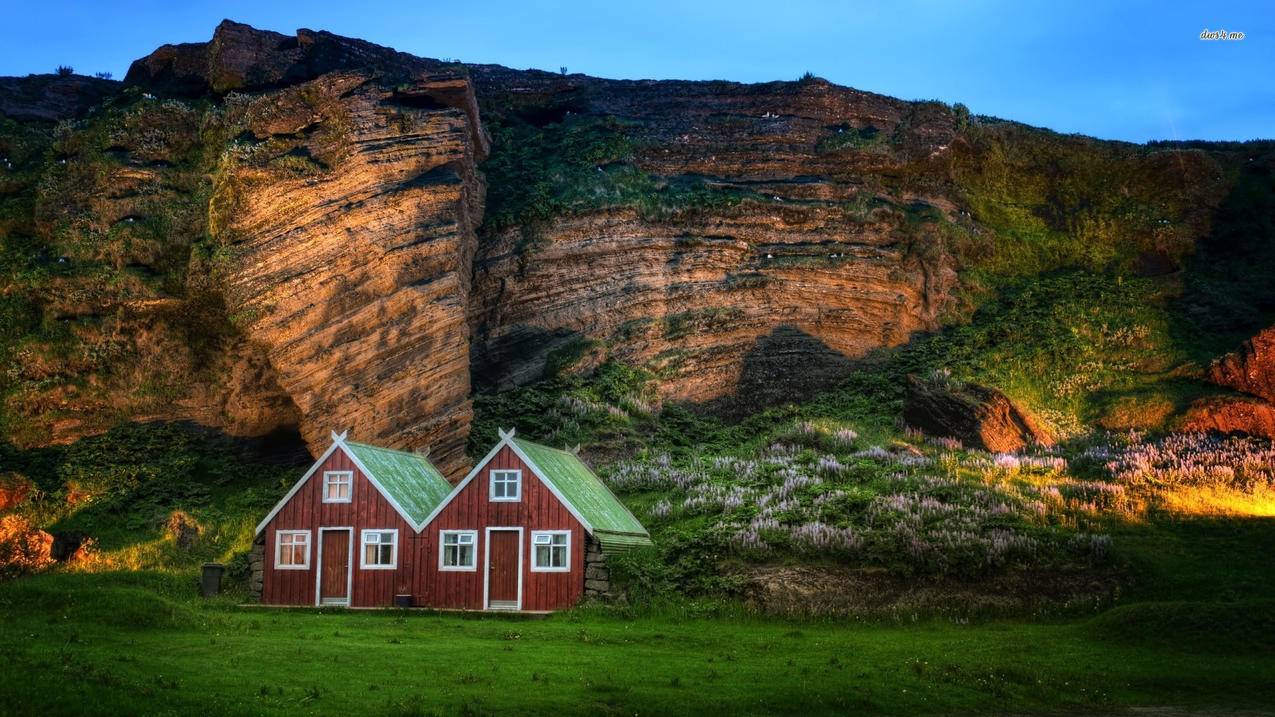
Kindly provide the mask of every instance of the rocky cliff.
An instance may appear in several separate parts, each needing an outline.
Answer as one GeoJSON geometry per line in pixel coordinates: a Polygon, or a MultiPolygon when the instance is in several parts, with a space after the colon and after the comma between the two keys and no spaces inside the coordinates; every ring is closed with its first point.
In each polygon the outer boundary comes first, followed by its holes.
{"type": "Polygon", "coordinates": [[[5,234],[2,355],[14,365],[3,381],[8,439],[33,445],[98,431],[120,420],[190,418],[237,434],[256,435],[295,426],[314,449],[332,428],[350,426],[361,440],[424,448],[453,476],[462,471],[472,392],[495,391],[611,359],[648,368],[662,397],[729,414],[813,393],[848,375],[864,355],[967,318],[981,298],[1010,282],[1063,268],[1149,278],[1171,290],[1233,195],[1237,173],[1261,147],[1136,146],[1053,134],[931,102],[906,102],[809,79],[752,85],[723,82],[621,81],[428,60],[324,32],[302,30],[289,37],[225,21],[207,43],[165,46],[133,64],[123,86],[80,79],[0,81],[0,151],[7,165],[0,182],[0,230],[5,234]]]}
{"type": "Polygon", "coordinates": [[[265,347],[281,384],[299,407],[303,435],[312,447],[325,444],[329,427],[351,427],[358,438],[404,447],[430,447],[434,461],[452,474],[465,465],[464,442],[470,420],[467,309],[476,228],[482,217],[483,185],[475,166],[487,151],[482,133],[474,133],[473,97],[463,77],[427,76],[390,90],[362,73],[334,72],[279,92],[247,100],[242,108],[245,130],[224,160],[213,196],[213,212],[226,220],[215,228],[214,238],[231,249],[224,280],[231,310],[242,313],[243,332],[265,347]]]}

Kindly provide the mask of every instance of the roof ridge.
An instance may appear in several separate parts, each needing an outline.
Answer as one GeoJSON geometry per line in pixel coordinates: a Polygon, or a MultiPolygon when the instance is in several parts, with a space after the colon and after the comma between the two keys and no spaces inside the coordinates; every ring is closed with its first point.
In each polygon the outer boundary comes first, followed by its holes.
{"type": "Polygon", "coordinates": [[[572,452],[564,449],[557,448],[544,444],[517,436],[515,436],[512,440],[528,443],[544,449],[554,451],[580,460],[578,454],[572,452]]]}
{"type": "Polygon", "coordinates": [[[415,451],[411,450],[398,449],[367,443],[346,440],[345,443],[351,445],[400,454],[420,459],[424,461],[432,464],[427,457],[415,451]]]}

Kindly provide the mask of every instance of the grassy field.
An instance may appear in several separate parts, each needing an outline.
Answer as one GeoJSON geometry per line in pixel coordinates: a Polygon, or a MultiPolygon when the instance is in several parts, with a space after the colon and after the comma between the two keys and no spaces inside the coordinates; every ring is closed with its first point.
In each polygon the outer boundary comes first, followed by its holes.
{"type": "Polygon", "coordinates": [[[237,595],[201,602],[191,573],[52,573],[0,584],[0,646],[5,664],[0,682],[0,712],[11,714],[658,714],[1031,713],[1114,712],[1137,706],[1173,706],[1192,711],[1275,708],[1275,574],[1268,562],[1275,549],[1275,520],[1153,521],[1117,534],[1117,549],[1136,577],[1119,606],[1098,614],[1058,619],[783,620],[752,615],[727,602],[689,602],[639,609],[587,607],[542,619],[391,611],[318,611],[237,607],[237,595]]]}

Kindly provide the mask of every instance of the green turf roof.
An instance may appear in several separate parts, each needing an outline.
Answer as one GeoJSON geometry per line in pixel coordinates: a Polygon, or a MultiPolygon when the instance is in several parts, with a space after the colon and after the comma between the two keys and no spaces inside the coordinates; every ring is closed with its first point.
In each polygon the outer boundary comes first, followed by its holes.
{"type": "Polygon", "coordinates": [[[514,438],[513,442],[532,463],[539,477],[553,486],[593,529],[593,534],[607,552],[651,544],[649,533],[633,515],[588,467],[573,453],[552,448],[519,438],[514,438]]]}
{"type": "Polygon", "coordinates": [[[414,453],[347,441],[344,445],[367,470],[382,488],[408,515],[414,524],[419,524],[450,494],[452,487],[441,474],[424,456],[414,453]]]}

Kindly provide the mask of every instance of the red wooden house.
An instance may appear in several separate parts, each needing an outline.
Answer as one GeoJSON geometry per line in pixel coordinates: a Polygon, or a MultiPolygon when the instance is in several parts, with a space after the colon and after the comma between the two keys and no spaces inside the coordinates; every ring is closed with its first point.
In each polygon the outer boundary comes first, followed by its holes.
{"type": "Polygon", "coordinates": [[[499,442],[454,489],[422,455],[349,442],[334,432],[332,445],[257,528],[264,546],[261,597],[265,604],[387,606],[397,603],[422,607],[484,610],[554,610],[575,604],[586,594],[604,595],[609,589],[605,555],[651,542],[645,529],[575,454],[526,441],[502,430],[499,442]]]}
{"type": "Polygon", "coordinates": [[[425,518],[449,493],[452,487],[424,456],[344,440],[346,435],[333,433],[331,445],[257,527],[258,540],[265,539],[260,594],[263,603],[286,605],[344,605],[364,607],[393,605],[396,595],[409,595],[414,578],[411,559],[418,528],[425,518]]]}

